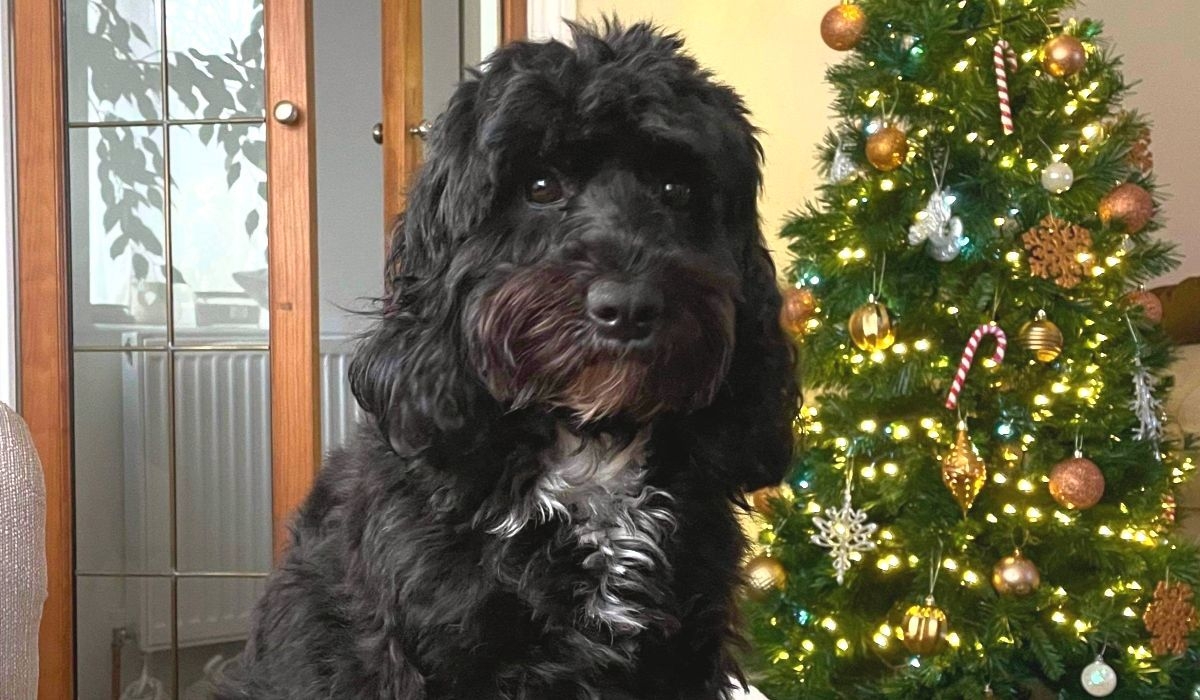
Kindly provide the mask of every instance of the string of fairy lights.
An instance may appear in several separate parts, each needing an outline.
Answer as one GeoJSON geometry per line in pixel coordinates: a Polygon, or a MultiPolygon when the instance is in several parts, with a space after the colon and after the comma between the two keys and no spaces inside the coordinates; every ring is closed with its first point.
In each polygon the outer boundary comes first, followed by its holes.
{"type": "MultiPolygon", "coordinates": [[[[929,596],[906,610],[902,620],[883,620],[865,630],[855,624],[852,635],[837,615],[795,610],[794,617],[806,631],[794,643],[771,652],[771,664],[792,669],[803,685],[813,655],[831,648],[836,656],[853,656],[868,645],[885,652],[900,644],[911,653],[903,663],[916,669],[942,649],[974,650],[983,665],[990,645],[1018,645],[1015,630],[984,641],[957,630],[935,600],[937,582],[975,590],[991,584],[1001,595],[1028,595],[1041,584],[1037,570],[1017,546],[989,572],[973,558],[969,533],[955,552],[909,552],[902,534],[890,526],[861,530],[866,514],[850,508],[850,482],[886,488],[889,481],[909,478],[897,459],[862,460],[859,445],[886,443],[947,455],[948,441],[955,441],[966,462],[977,460],[983,472],[972,472],[964,499],[943,475],[966,515],[981,487],[993,490],[988,509],[971,514],[992,526],[1014,532],[1091,529],[1098,538],[1151,549],[1176,547],[1164,531],[1174,522],[1174,498],[1165,493],[1156,514],[1118,500],[1114,516],[1099,523],[1080,514],[1098,500],[1092,468],[1103,494],[1103,475],[1086,457],[1077,431],[1076,454],[1045,474],[1016,469],[1039,440],[1038,423],[1079,424],[1087,411],[1108,409],[1129,386],[1111,386],[1101,371],[1113,328],[1086,316],[1070,341],[1087,350],[1090,359],[1063,356],[1064,336],[1042,310],[1020,329],[1016,340],[1031,353],[1030,366],[1055,368],[1027,398],[1029,425],[1001,419],[992,430],[1004,468],[987,473],[962,419],[934,413],[912,418],[836,417],[834,429],[823,418],[818,401],[804,404],[796,421],[799,435],[833,450],[832,467],[846,475],[845,513],[820,502],[806,479],[755,495],[757,538],[764,551],[747,565],[750,582],[760,593],[784,589],[787,571],[769,555],[780,542],[772,514],[780,504],[819,523],[819,545],[832,547],[831,556],[859,565],[870,555],[880,575],[929,570],[929,596]],[[1068,486],[1056,482],[1062,465],[1069,465],[1068,486]]],[[[827,232],[825,259],[809,261],[821,273],[803,272],[794,289],[786,290],[782,325],[801,342],[820,333],[842,333],[840,325],[830,326],[817,294],[824,277],[857,267],[873,274],[872,294],[847,323],[848,339],[831,347],[839,368],[854,377],[873,376],[897,363],[917,366],[930,375],[952,372],[959,348],[945,348],[932,332],[898,341],[886,306],[876,298],[881,286],[880,258],[854,229],[854,215],[879,195],[910,186],[902,166],[929,160],[960,130],[960,109],[945,106],[946,124],[919,127],[910,135],[892,111],[900,98],[875,86],[856,95],[862,108],[883,113],[865,126],[864,156],[877,173],[865,177],[841,138],[833,152],[829,209],[846,212],[844,224],[827,232]]],[[[1124,294],[1121,266],[1137,247],[1136,237],[1154,215],[1151,194],[1128,182],[1102,198],[1097,212],[1106,227],[1121,233],[1096,240],[1050,216],[1024,236],[996,235],[992,239],[1025,242],[998,255],[1011,280],[1027,279],[1030,274],[1053,280],[1065,290],[1113,273],[1102,293],[1123,298],[1100,300],[1101,314],[1126,319],[1132,307],[1151,320],[1162,311],[1143,291],[1124,294]],[[1059,260],[1036,261],[1040,234],[1080,242],[1059,260]]],[[[1110,134],[1104,119],[1092,117],[1073,129],[1080,137],[1045,146],[1045,159],[1029,157],[1017,141],[981,130],[961,130],[960,143],[991,150],[998,170],[1036,174],[1051,197],[1070,191],[1076,179],[1068,161],[1101,150],[1110,134]]],[[[1076,606],[1066,588],[1055,586],[1041,615],[1097,654],[1079,677],[1084,690],[1099,698],[1114,692],[1117,674],[1103,659],[1110,642],[1100,633],[1101,620],[1076,606]]],[[[1099,50],[1090,37],[1076,38],[1079,27],[1071,25],[1039,45],[1024,47],[1013,67],[1055,80],[1078,75],[1099,50]]],[[[935,219],[927,231],[911,233],[910,244],[930,243],[929,256],[948,263],[967,242],[952,214],[958,196],[941,188],[946,169],[933,166],[936,189],[925,212],[916,215],[915,230],[927,215],[935,219]],[[955,232],[938,256],[928,233],[955,232]]],[[[845,0],[826,15],[821,34],[831,48],[846,51],[856,48],[871,22],[860,4],[845,0]]],[[[1100,80],[1063,81],[1061,115],[1069,120],[1105,111],[1113,91],[1100,80]]],[[[1155,572],[1140,577],[1117,576],[1101,593],[1122,618],[1143,617],[1155,572]]],[[[993,25],[962,41],[967,54],[950,62],[955,75],[991,69],[976,59],[980,43],[997,39],[993,25]]],[[[1174,485],[1183,484],[1196,469],[1190,457],[1158,451],[1174,485]]],[[[897,85],[916,106],[937,107],[947,95],[933,86],[897,85]]],[[[1150,671],[1155,653],[1144,643],[1125,644],[1127,667],[1150,671]]],[[[1011,208],[991,219],[997,234],[1013,234],[1021,209],[1011,208]]],[[[991,390],[1005,389],[993,371],[1001,362],[984,356],[978,363],[991,390]]],[[[887,35],[917,57],[926,51],[918,38],[892,31],[887,35]]],[[[1037,0],[995,0],[998,16],[1014,4],[1036,13],[1037,0]]],[[[956,318],[964,309],[948,303],[937,311],[956,318]]],[[[1001,112],[1007,112],[1007,82],[1000,83],[1001,112]]],[[[1137,438],[1109,434],[1105,438],[1114,443],[1137,438]]],[[[791,623],[773,615],[771,627],[791,623]]],[[[1140,408],[1160,405],[1151,395],[1140,408]]],[[[1143,376],[1140,394],[1151,394],[1143,376]]],[[[997,43],[996,69],[1003,60],[997,43]]]]}

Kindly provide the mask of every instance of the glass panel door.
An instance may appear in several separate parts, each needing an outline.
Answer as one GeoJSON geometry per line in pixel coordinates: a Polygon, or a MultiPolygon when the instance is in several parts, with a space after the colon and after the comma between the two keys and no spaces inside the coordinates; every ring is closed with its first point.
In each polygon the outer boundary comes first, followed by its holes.
{"type": "Polygon", "coordinates": [[[267,275],[266,148],[263,0],[65,0],[75,424],[76,666],[78,698],[204,698],[207,679],[243,645],[249,616],[271,562],[271,455],[267,275]]]}

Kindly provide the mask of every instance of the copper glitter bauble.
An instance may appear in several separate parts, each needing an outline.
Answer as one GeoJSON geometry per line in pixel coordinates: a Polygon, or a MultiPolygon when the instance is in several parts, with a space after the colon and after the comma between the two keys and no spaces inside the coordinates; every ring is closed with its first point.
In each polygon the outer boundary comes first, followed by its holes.
{"type": "Polygon", "coordinates": [[[889,172],[898,168],[904,163],[908,153],[909,147],[906,132],[894,126],[887,126],[868,137],[866,144],[866,157],[873,166],[882,171],[889,172]]]}
{"type": "Polygon", "coordinates": [[[774,517],[776,506],[783,502],[790,502],[793,497],[793,492],[790,486],[785,484],[760,488],[749,495],[754,510],[765,517],[774,517]]]}
{"type": "Polygon", "coordinates": [[[1012,554],[1003,558],[994,567],[992,577],[992,585],[1000,595],[1023,596],[1031,594],[1040,586],[1040,573],[1032,561],[1022,555],[1019,549],[1012,554]]]}
{"type": "Polygon", "coordinates": [[[1129,293],[1125,298],[1131,306],[1136,306],[1141,307],[1144,317],[1153,323],[1160,323],[1163,318],[1163,314],[1164,310],[1162,302],[1158,296],[1152,292],[1144,290],[1139,290],[1129,293]]]}
{"type": "Polygon", "coordinates": [[[1077,453],[1075,457],[1062,461],[1054,467],[1050,475],[1049,490],[1053,498],[1061,505],[1069,509],[1086,510],[1096,505],[1104,495],[1105,481],[1103,474],[1096,464],[1077,453]]]}
{"type": "Polygon", "coordinates": [[[895,342],[894,330],[887,307],[871,297],[869,301],[853,312],[847,324],[847,328],[852,341],[856,347],[867,352],[873,352],[890,348],[895,342]]]}
{"type": "Polygon", "coordinates": [[[780,325],[786,333],[794,337],[801,337],[807,329],[807,324],[817,309],[817,303],[815,295],[811,289],[806,287],[788,287],[782,291],[782,304],[780,312],[780,325]]]}
{"type": "Polygon", "coordinates": [[[935,654],[944,647],[948,629],[948,621],[945,612],[937,606],[935,599],[931,596],[926,598],[924,604],[913,605],[905,612],[902,623],[903,644],[913,654],[922,655],[935,654]]]}
{"type": "Polygon", "coordinates": [[[834,50],[843,51],[851,50],[859,43],[867,27],[867,15],[859,5],[844,3],[829,10],[825,15],[822,21],[820,30],[822,38],[827,45],[834,50]]]}
{"type": "Polygon", "coordinates": [[[950,451],[942,460],[942,478],[945,485],[965,514],[971,507],[984,486],[987,478],[987,469],[976,448],[969,437],[965,423],[959,422],[955,444],[950,451]]]}
{"type": "Polygon", "coordinates": [[[1017,339],[1019,344],[1032,353],[1037,361],[1044,364],[1052,362],[1060,356],[1064,347],[1064,337],[1060,329],[1052,322],[1047,319],[1045,313],[1041,310],[1035,320],[1024,324],[1019,330],[1017,339]]]}
{"type": "Polygon", "coordinates": [[[786,584],[787,574],[785,567],[777,559],[765,554],[754,557],[745,564],[744,573],[748,586],[748,592],[752,597],[759,598],[764,597],[774,591],[782,590],[786,584]]]}
{"type": "Polygon", "coordinates": [[[1083,43],[1071,35],[1063,34],[1048,41],[1043,48],[1044,57],[1042,62],[1045,70],[1053,76],[1059,78],[1069,77],[1081,71],[1087,63],[1087,53],[1083,43]]]}
{"type": "Polygon", "coordinates": [[[1133,183],[1126,183],[1117,187],[1104,197],[1099,204],[1098,212],[1103,223],[1107,226],[1114,226],[1123,232],[1129,234],[1137,234],[1153,219],[1155,207],[1152,196],[1143,188],[1133,183]]]}

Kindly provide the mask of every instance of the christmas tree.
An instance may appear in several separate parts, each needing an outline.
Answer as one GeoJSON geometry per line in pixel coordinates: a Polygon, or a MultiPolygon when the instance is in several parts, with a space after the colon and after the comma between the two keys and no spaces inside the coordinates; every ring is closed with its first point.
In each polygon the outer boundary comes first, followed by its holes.
{"type": "Polygon", "coordinates": [[[792,254],[783,322],[796,339],[806,399],[797,423],[797,460],[786,484],[754,495],[757,556],[748,562],[752,680],[773,698],[1193,698],[1200,674],[1191,589],[1200,574],[1197,552],[1174,531],[1173,492],[1192,470],[1184,437],[1164,434],[1161,407],[1171,350],[1158,325],[1162,308],[1140,285],[1176,265],[1171,247],[1153,238],[1158,200],[1148,154],[1148,121],[1121,105],[1129,87],[1095,20],[1067,20],[1068,0],[860,0],[832,8],[820,28],[824,40],[847,57],[828,71],[839,118],[819,154],[828,183],[783,229],[792,254]]]}

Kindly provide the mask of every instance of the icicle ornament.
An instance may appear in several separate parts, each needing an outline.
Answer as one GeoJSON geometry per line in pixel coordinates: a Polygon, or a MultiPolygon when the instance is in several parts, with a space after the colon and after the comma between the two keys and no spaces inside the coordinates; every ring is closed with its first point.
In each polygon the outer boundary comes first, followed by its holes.
{"type": "Polygon", "coordinates": [[[1138,440],[1147,441],[1152,441],[1156,444],[1163,438],[1162,409],[1162,403],[1154,394],[1154,380],[1149,370],[1144,367],[1139,356],[1135,356],[1135,370],[1133,375],[1134,395],[1131,405],[1140,423],[1135,435],[1138,440]]]}

